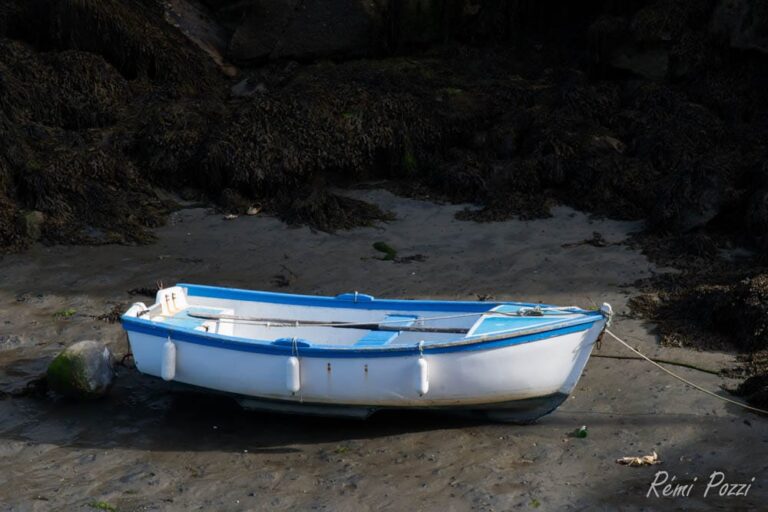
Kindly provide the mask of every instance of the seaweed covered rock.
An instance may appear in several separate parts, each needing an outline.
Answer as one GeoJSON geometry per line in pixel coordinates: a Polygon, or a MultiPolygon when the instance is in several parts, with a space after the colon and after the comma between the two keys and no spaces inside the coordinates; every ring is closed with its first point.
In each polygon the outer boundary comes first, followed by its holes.
{"type": "Polygon", "coordinates": [[[764,408],[768,407],[768,374],[751,376],[741,383],[735,391],[735,394],[745,397],[749,403],[757,407],[764,408]]]}
{"type": "Polygon", "coordinates": [[[730,333],[742,350],[753,351],[768,349],[768,274],[762,274],[742,280],[724,294],[721,304],[713,310],[717,325],[722,329],[730,333]]]}
{"type": "Polygon", "coordinates": [[[67,397],[85,399],[97,398],[105,395],[111,386],[114,378],[113,361],[112,355],[109,349],[101,343],[91,340],[84,340],[76,343],[68,347],[57,356],[50,364],[47,371],[47,382],[50,389],[67,397]]]}
{"type": "Polygon", "coordinates": [[[235,30],[229,48],[229,56],[236,61],[245,61],[269,58],[293,58],[304,59],[327,56],[360,56],[370,53],[373,48],[386,46],[380,38],[384,31],[382,9],[374,2],[354,0],[328,0],[321,2],[299,2],[295,0],[263,0],[238,3],[238,8],[244,11],[242,20],[235,30]]]}
{"type": "MultiPolygon", "coordinates": [[[[633,298],[629,303],[633,313],[656,322],[664,344],[726,349],[735,348],[744,353],[755,354],[768,349],[768,272],[745,277],[740,271],[720,268],[719,273],[714,265],[709,268],[711,275],[701,275],[699,271],[670,275],[662,275],[650,280],[652,293],[633,298]]],[[[677,246],[678,252],[688,252],[693,249],[677,246]]],[[[708,263],[699,261],[698,268],[707,268],[708,263]]]]}
{"type": "Polygon", "coordinates": [[[747,207],[747,228],[757,247],[761,249],[764,253],[768,253],[768,189],[759,189],[752,194],[747,207]]]}
{"type": "Polygon", "coordinates": [[[748,0],[720,0],[714,15],[712,28],[714,32],[726,38],[731,47],[739,49],[749,49],[768,53],[768,5],[764,2],[756,2],[748,0]]]}
{"type": "MultiPolygon", "coordinates": [[[[170,205],[160,199],[137,167],[144,164],[144,158],[131,158],[127,153],[131,150],[137,123],[165,103],[167,97],[194,97],[198,92],[209,89],[219,76],[209,58],[162,18],[162,7],[152,0],[135,2],[75,0],[35,0],[27,2],[7,1],[0,5],[0,196],[0,247],[18,249],[39,238],[46,242],[81,243],[142,243],[153,239],[146,229],[160,224],[170,205]]],[[[168,159],[160,153],[151,160],[168,159]]],[[[169,165],[182,165],[178,158],[169,165]]]]}
{"type": "Polygon", "coordinates": [[[474,26],[490,18],[507,21],[507,10],[502,2],[486,1],[482,10],[481,2],[466,0],[327,0],[320,2],[303,2],[296,0],[221,0],[212,2],[215,14],[232,32],[227,56],[235,62],[256,62],[271,59],[293,58],[305,61],[314,58],[342,58],[390,55],[395,51],[406,48],[423,46],[444,40],[453,33],[472,28],[472,33],[505,32],[505,28],[495,27],[487,23],[482,26],[474,26]]]}
{"type": "Polygon", "coordinates": [[[463,217],[479,220],[545,216],[556,201],[596,213],[627,219],[647,219],[655,230],[677,234],[704,230],[717,223],[738,226],[760,244],[765,217],[760,197],[751,198],[750,174],[767,156],[768,101],[764,54],[734,51],[710,31],[717,1],[647,0],[609,7],[600,2],[564,7],[553,1],[512,3],[495,0],[338,0],[300,3],[292,0],[135,0],[10,0],[0,3],[0,216],[0,246],[19,248],[39,234],[18,223],[19,212],[39,211],[45,216],[39,235],[45,243],[138,243],[152,240],[148,228],[159,225],[170,206],[155,189],[188,190],[229,210],[242,211],[257,203],[286,220],[331,229],[368,223],[384,213],[333,194],[331,189],[364,179],[397,179],[399,190],[427,190],[446,199],[476,203],[481,208],[463,217]],[[661,55],[650,71],[616,68],[612,52],[628,45],[642,57],[661,55]],[[218,71],[225,48],[246,64],[236,85],[218,71]]]}

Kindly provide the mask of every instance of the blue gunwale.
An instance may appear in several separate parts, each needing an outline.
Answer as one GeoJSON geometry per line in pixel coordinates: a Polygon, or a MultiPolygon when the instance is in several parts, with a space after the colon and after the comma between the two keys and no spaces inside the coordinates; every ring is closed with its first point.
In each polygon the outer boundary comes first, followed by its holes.
{"type": "Polygon", "coordinates": [[[484,312],[501,305],[511,305],[523,307],[551,307],[547,304],[514,302],[492,302],[470,301],[391,299],[381,299],[363,300],[355,302],[343,297],[349,294],[345,294],[335,297],[292,294],[210,286],[179,283],[175,285],[186,289],[188,296],[193,296],[253,302],[261,302],[302,306],[311,306],[333,308],[350,308],[372,310],[411,311],[415,309],[427,311],[466,312],[484,312]]]}
{"type": "MultiPolygon", "coordinates": [[[[587,330],[605,317],[598,311],[579,310],[573,313],[582,315],[558,322],[516,331],[493,333],[492,339],[482,340],[487,334],[469,336],[464,339],[426,344],[420,349],[418,345],[390,345],[382,346],[313,344],[308,340],[297,340],[299,355],[303,357],[365,358],[374,357],[396,357],[424,352],[433,354],[491,349],[540,341],[567,334],[587,330]]],[[[484,313],[499,305],[511,305],[521,307],[549,307],[543,304],[516,302],[498,302],[374,299],[367,296],[359,302],[349,301],[350,293],[335,297],[300,295],[186,284],[176,285],[185,288],[188,296],[206,297],[232,300],[334,308],[356,308],[370,310],[403,311],[411,312],[415,310],[472,313],[484,313]]],[[[121,316],[123,327],[128,331],[223,349],[254,353],[289,356],[294,353],[294,344],[269,340],[258,340],[204,332],[182,327],[165,325],[142,318],[121,316]]]]}

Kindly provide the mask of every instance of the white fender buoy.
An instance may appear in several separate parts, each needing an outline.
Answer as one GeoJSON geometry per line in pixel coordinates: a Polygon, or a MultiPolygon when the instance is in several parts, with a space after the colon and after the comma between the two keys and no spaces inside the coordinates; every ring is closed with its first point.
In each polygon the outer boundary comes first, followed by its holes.
{"type": "Polygon", "coordinates": [[[429,391],[428,370],[428,365],[426,360],[424,357],[420,357],[417,361],[418,366],[417,385],[417,389],[421,397],[429,391]]]}
{"type": "Polygon", "coordinates": [[[164,380],[169,381],[173,380],[175,378],[176,368],[176,345],[169,339],[164,343],[163,347],[161,369],[161,376],[164,380]]]}
{"type": "Polygon", "coordinates": [[[298,358],[293,355],[286,360],[286,388],[292,393],[297,393],[300,389],[300,364],[298,358]]]}

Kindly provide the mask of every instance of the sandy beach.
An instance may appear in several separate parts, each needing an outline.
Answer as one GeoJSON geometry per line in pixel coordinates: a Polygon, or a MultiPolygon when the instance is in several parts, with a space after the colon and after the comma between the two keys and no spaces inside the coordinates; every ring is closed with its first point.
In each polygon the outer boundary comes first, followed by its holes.
{"type": "MultiPolygon", "coordinates": [[[[356,290],[380,297],[405,298],[522,300],[589,307],[593,302],[610,302],[617,313],[613,330],[649,355],[718,370],[735,366],[735,354],[659,347],[651,325],[628,317],[626,305],[634,280],[674,269],[657,268],[623,241],[642,224],[599,219],[566,207],[555,207],[551,219],[477,224],[453,218],[466,205],[444,205],[402,198],[380,190],[359,190],[344,193],[394,212],[394,221],[332,234],[293,227],[269,216],[243,216],[230,220],[200,207],[173,212],[166,226],[156,230],[157,244],[137,246],[39,246],[0,259],[0,395],[0,501],[0,511],[94,510],[97,505],[123,510],[457,510],[715,509],[744,510],[761,508],[768,497],[768,423],[762,418],[696,392],[641,361],[592,357],[574,395],[561,408],[530,426],[480,423],[432,414],[382,413],[367,421],[324,420],[241,411],[230,399],[184,390],[120,366],[114,388],[106,399],[86,403],[18,395],[63,347],[81,339],[103,340],[118,357],[129,351],[121,326],[98,317],[150,299],[128,291],[183,282],[327,295],[356,290]],[[688,497],[646,497],[655,474],[661,470],[694,487],[688,497]],[[752,483],[747,496],[703,496],[711,473],[721,471],[727,483],[752,483]],[[614,459],[655,452],[663,462],[657,466],[633,468],[618,465],[614,459]],[[371,244],[384,240],[403,257],[422,255],[409,262],[384,261],[371,244]],[[608,244],[600,247],[583,242],[598,232],[608,244]],[[582,440],[568,435],[584,424],[590,434],[582,440]]],[[[711,390],[737,383],[697,370],[675,367],[677,372],[711,390]]],[[[629,353],[607,339],[594,356],[629,353]]]]}

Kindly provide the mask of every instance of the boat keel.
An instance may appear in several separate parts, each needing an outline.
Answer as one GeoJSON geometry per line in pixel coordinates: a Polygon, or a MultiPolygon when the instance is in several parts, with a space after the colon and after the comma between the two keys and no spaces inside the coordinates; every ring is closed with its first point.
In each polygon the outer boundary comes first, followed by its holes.
{"type": "Polygon", "coordinates": [[[393,407],[338,405],[298,402],[293,402],[246,397],[237,397],[236,400],[243,409],[248,410],[266,411],[287,414],[293,414],[342,418],[350,418],[363,420],[368,418],[376,412],[381,410],[416,411],[425,411],[462,416],[485,421],[519,424],[529,424],[534,422],[539,418],[553,411],[567,399],[568,395],[563,393],[555,393],[547,396],[490,404],[483,406],[409,407],[393,407]]]}

